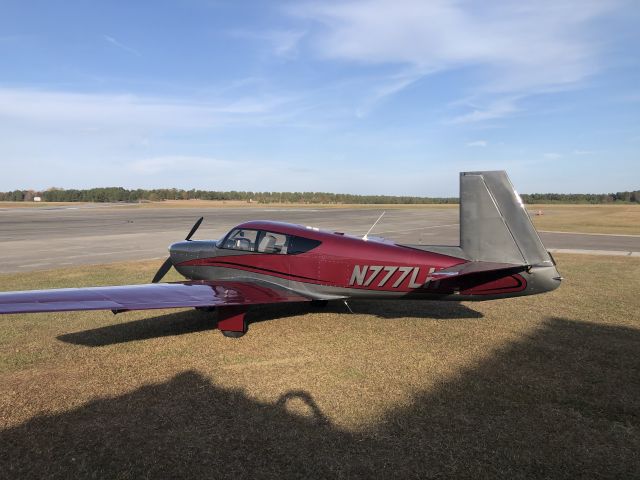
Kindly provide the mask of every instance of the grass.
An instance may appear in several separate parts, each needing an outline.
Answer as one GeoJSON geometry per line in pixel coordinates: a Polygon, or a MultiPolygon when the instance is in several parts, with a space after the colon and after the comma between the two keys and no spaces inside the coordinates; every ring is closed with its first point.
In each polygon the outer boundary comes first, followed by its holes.
{"type": "Polygon", "coordinates": [[[544,215],[536,215],[532,217],[535,225],[539,230],[545,230],[573,232],[640,235],[640,205],[636,204],[606,205],[557,205],[527,205],[527,209],[531,212],[541,211],[544,215]]]}
{"type": "MultiPolygon", "coordinates": [[[[373,477],[632,478],[640,471],[640,340],[640,258],[558,255],[559,269],[566,279],[561,288],[547,295],[480,303],[406,302],[352,302],[353,316],[340,303],[315,312],[306,305],[283,305],[253,310],[249,334],[239,340],[226,339],[213,329],[213,315],[191,310],[112,313],[96,312],[1,316],[0,324],[0,478],[66,478],[75,477],[142,478],[200,477],[215,478],[368,478],[373,477]]],[[[0,290],[147,282],[159,262],[139,262],[0,276],[0,290]]]]}

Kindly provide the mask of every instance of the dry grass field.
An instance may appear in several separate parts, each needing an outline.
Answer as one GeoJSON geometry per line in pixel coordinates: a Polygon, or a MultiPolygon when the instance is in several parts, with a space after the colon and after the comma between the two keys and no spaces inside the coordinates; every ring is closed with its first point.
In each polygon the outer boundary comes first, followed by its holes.
{"type": "Polygon", "coordinates": [[[640,204],[621,204],[619,205],[527,205],[527,209],[531,212],[542,211],[543,215],[532,215],[535,226],[540,230],[593,233],[625,234],[640,235],[640,204]]]}
{"type": "MultiPolygon", "coordinates": [[[[229,339],[212,329],[216,315],[192,310],[131,312],[115,316],[108,312],[0,316],[0,478],[434,478],[637,478],[640,465],[640,258],[557,255],[560,270],[566,279],[561,288],[547,295],[481,303],[403,302],[353,302],[354,314],[348,314],[340,303],[316,312],[306,305],[273,306],[252,311],[249,334],[240,339],[229,339]]],[[[0,290],[147,282],[157,267],[157,261],[0,276],[0,290]]]]}

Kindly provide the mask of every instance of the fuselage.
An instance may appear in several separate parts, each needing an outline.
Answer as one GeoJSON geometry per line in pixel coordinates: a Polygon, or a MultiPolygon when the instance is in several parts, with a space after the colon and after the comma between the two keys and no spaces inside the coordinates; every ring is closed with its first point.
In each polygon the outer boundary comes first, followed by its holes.
{"type": "Polygon", "coordinates": [[[170,247],[171,258],[178,272],[187,278],[195,280],[247,280],[271,283],[317,299],[356,298],[411,298],[465,300],[482,300],[539,293],[556,288],[559,282],[552,280],[559,275],[553,265],[498,273],[482,272],[478,274],[447,278],[437,273],[467,263],[467,259],[418,249],[375,238],[364,239],[330,231],[279,222],[253,221],[238,225],[219,241],[187,241],[174,244],[170,247]]]}

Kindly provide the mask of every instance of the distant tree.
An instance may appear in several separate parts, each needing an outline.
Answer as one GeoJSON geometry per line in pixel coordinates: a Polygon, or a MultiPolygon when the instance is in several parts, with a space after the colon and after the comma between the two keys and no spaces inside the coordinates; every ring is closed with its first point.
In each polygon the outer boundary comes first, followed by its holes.
{"type": "Polygon", "coordinates": [[[24,194],[23,192],[19,190],[14,190],[16,191],[11,192],[10,199],[12,201],[23,201],[24,199],[24,194]]]}
{"type": "MultiPolygon", "coordinates": [[[[425,197],[407,196],[361,195],[320,192],[277,192],[223,191],[187,190],[173,188],[146,190],[141,189],[129,190],[119,187],[105,187],[82,190],[74,189],[67,190],[52,187],[43,192],[17,190],[9,192],[0,192],[0,200],[22,201],[32,200],[36,193],[45,201],[92,202],[135,202],[143,200],[187,199],[255,201],[266,204],[284,202],[305,203],[350,204],[356,203],[371,204],[453,204],[459,201],[457,197],[425,197]]],[[[633,202],[640,203],[640,190],[604,194],[569,194],[543,193],[521,194],[524,203],[603,203],[622,202],[626,203],[633,202]]]]}
{"type": "Polygon", "coordinates": [[[617,201],[630,202],[631,198],[631,192],[626,191],[624,192],[617,192],[615,197],[617,201]]]}

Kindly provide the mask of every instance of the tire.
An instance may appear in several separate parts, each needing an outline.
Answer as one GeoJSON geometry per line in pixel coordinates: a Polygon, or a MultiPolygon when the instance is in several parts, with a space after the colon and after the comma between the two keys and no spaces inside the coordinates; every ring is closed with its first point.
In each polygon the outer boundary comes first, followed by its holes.
{"type": "Polygon", "coordinates": [[[224,330],[222,333],[225,337],[232,338],[239,338],[245,335],[246,332],[224,330]]]}

